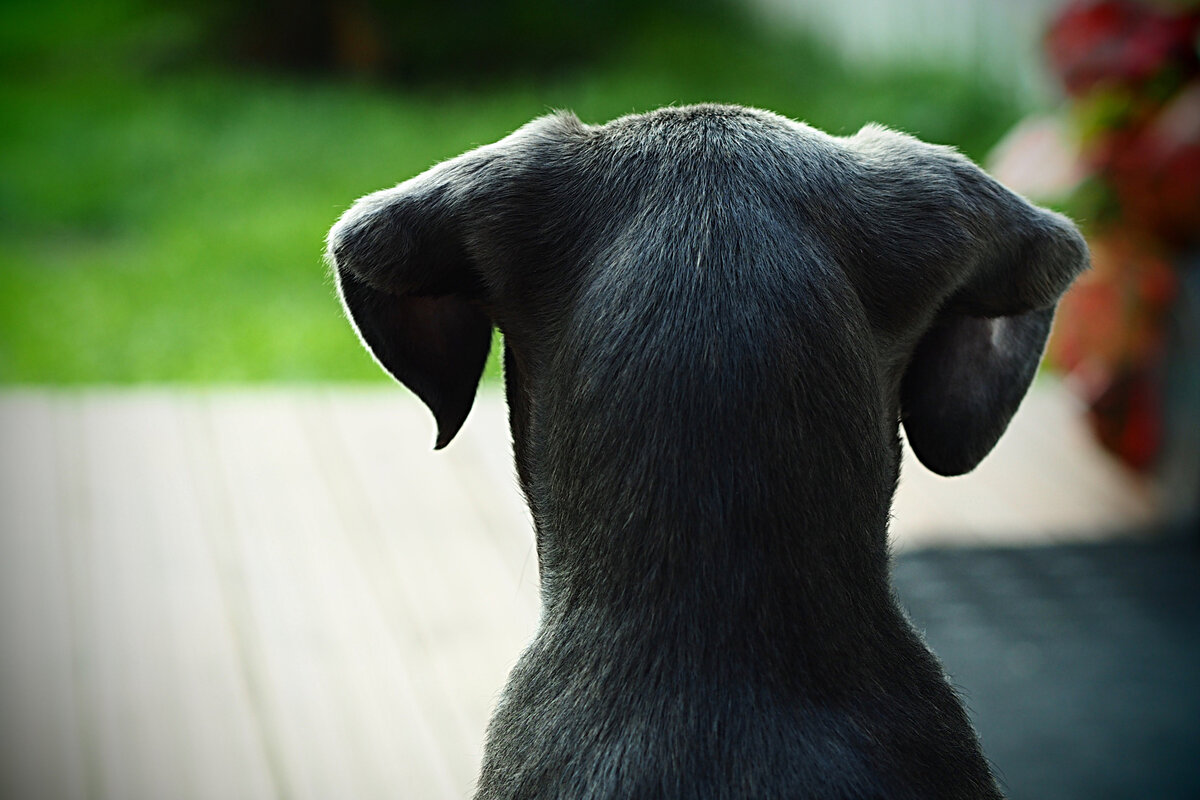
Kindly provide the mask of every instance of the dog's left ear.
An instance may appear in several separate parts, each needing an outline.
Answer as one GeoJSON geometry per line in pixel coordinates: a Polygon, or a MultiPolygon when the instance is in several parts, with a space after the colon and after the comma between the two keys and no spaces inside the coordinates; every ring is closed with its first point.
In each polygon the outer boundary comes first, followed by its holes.
{"type": "Polygon", "coordinates": [[[1033,206],[966,160],[952,155],[948,160],[955,201],[945,230],[955,229],[966,247],[955,256],[958,285],[916,347],[901,384],[901,415],[910,446],[923,465],[942,476],[960,475],[973,469],[995,446],[1032,382],[1045,347],[1057,301],[1075,277],[1089,265],[1087,246],[1076,227],[1065,216],[1033,206]]]}
{"type": "Polygon", "coordinates": [[[438,429],[435,449],[445,447],[460,429],[471,408],[491,342],[492,322],[480,307],[485,294],[481,275],[468,253],[465,232],[484,201],[481,183],[490,163],[500,156],[481,149],[440,165],[396,187],[364,197],[342,216],[328,235],[327,257],[334,271],[343,305],[366,347],[385,370],[414,393],[433,411],[438,429]]]}

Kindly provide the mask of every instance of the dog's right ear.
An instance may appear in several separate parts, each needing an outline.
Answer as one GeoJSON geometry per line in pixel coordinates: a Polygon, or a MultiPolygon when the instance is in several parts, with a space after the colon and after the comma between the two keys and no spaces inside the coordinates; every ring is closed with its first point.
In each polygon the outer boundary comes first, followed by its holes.
{"type": "Polygon", "coordinates": [[[438,166],[394,188],[365,196],[343,215],[328,234],[327,258],[335,274],[341,300],[363,343],[386,371],[416,394],[432,410],[438,426],[436,449],[444,447],[456,434],[469,414],[490,346],[493,323],[480,307],[484,297],[483,280],[468,254],[464,236],[471,218],[478,213],[480,171],[486,169],[490,154],[476,151],[438,166]]]}

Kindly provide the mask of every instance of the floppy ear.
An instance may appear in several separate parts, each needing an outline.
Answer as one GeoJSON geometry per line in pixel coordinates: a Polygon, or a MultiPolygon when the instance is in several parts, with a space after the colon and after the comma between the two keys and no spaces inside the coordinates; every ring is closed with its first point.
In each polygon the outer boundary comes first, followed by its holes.
{"type": "Polygon", "coordinates": [[[458,158],[398,186],[360,199],[329,232],[327,257],[335,273],[341,299],[364,344],[387,372],[417,395],[433,411],[438,429],[435,449],[447,445],[461,427],[470,411],[490,346],[492,322],[479,306],[483,296],[482,280],[469,259],[462,232],[474,199],[471,189],[479,171],[458,158]]]}
{"type": "Polygon", "coordinates": [[[969,472],[991,451],[1008,425],[1033,380],[1047,340],[1057,301],[1077,274],[1088,267],[1087,247],[1075,226],[1064,216],[1032,206],[965,160],[955,160],[954,169],[962,201],[954,211],[967,235],[967,252],[960,254],[963,283],[946,301],[934,323],[918,343],[901,383],[901,416],[910,446],[922,464],[940,475],[951,476],[969,472]]]}
{"type": "Polygon", "coordinates": [[[973,469],[995,446],[1030,386],[1042,354],[1053,317],[1053,308],[993,319],[957,316],[939,323],[922,338],[904,377],[901,389],[902,418],[909,443],[918,459],[929,469],[944,476],[961,475],[973,469]]]}

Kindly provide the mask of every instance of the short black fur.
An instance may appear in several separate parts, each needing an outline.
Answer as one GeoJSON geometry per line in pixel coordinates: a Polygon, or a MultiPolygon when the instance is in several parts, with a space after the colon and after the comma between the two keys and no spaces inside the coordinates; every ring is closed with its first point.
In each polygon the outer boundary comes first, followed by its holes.
{"type": "Polygon", "coordinates": [[[446,445],[468,412],[493,324],[504,332],[505,376],[518,475],[535,520],[543,602],[540,630],[512,674],[490,726],[477,798],[995,798],[1001,796],[961,704],[892,596],[888,578],[887,520],[899,469],[901,419],[919,459],[943,475],[970,471],[996,443],[1032,380],[1057,298],[1087,263],[1086,246],[1068,219],[1028,204],[952,151],[869,125],[853,137],[836,138],[766,112],[730,106],[693,106],[628,117],[595,128],[558,113],[357,203],[329,233],[329,254],[348,313],[376,359],[431,406],[446,445]]]}

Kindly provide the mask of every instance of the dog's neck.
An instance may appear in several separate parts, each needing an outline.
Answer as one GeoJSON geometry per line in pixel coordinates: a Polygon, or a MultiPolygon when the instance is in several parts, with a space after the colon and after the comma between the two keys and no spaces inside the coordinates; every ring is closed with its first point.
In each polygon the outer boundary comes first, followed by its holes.
{"type": "Polygon", "coordinates": [[[799,653],[832,669],[844,669],[858,647],[877,647],[869,639],[896,622],[887,576],[887,518],[899,464],[894,414],[889,426],[865,341],[846,341],[845,326],[825,331],[830,306],[844,305],[853,314],[852,301],[809,286],[820,308],[790,296],[766,299],[796,306],[786,326],[760,324],[774,309],[758,309],[702,282],[684,288],[657,286],[659,292],[701,291],[700,301],[622,303],[620,296],[608,298],[614,315],[651,306],[655,316],[594,331],[590,317],[565,339],[585,344],[566,350],[554,365],[555,380],[531,388],[542,398],[527,424],[515,427],[519,459],[537,467],[523,477],[537,526],[546,621],[577,615],[610,616],[596,631],[674,637],[682,646],[711,651],[741,643],[742,649],[777,653],[791,670],[799,653]],[[715,334],[712,320],[738,319],[746,328],[715,334]],[[629,331],[628,340],[614,340],[612,331],[629,331]],[[830,375],[828,382],[803,379],[813,376],[830,375]],[[735,312],[719,307],[740,302],[735,312]]]}
{"type": "Polygon", "coordinates": [[[860,483],[866,470],[851,468],[844,458],[812,458],[832,445],[817,439],[788,459],[777,448],[770,458],[758,452],[754,463],[704,450],[704,437],[721,435],[701,424],[683,442],[656,442],[656,451],[631,456],[621,448],[605,463],[573,459],[564,450],[552,492],[564,498],[537,513],[545,624],[570,627],[573,636],[596,634],[631,658],[686,662],[688,669],[787,674],[823,684],[846,683],[889,651],[900,621],[888,585],[886,530],[888,492],[881,486],[874,495],[860,483]],[[600,493],[600,486],[618,486],[613,494],[600,493]]]}

